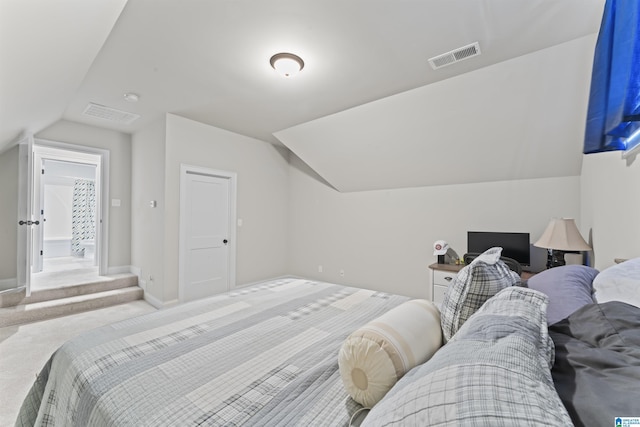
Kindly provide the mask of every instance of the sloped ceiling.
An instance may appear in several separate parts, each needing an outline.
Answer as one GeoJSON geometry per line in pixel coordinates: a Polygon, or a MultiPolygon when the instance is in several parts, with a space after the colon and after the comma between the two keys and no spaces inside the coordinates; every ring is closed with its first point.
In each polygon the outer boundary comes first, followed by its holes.
{"type": "MultiPolygon", "coordinates": [[[[262,0],[207,1],[155,0],[1,0],[0,9],[0,152],[20,131],[38,132],[59,118],[133,134],[169,112],[267,142],[286,145],[341,191],[499,179],[574,174],[581,157],[576,141],[577,117],[563,111],[584,109],[584,93],[593,41],[600,24],[604,0],[262,0]],[[283,79],[269,67],[269,57],[283,50],[296,53],[305,59],[305,69],[293,79],[283,79]],[[477,41],[483,54],[438,70],[430,69],[428,58],[477,41]],[[82,115],[89,101],[142,116],[128,126],[82,115]],[[553,137],[569,143],[552,157],[522,145],[553,140],[540,123],[547,122],[557,129],[553,137]],[[481,165],[497,153],[514,171],[497,173],[507,167],[490,162],[490,172],[481,165]],[[126,91],[140,94],[140,102],[128,104],[122,96],[126,91]],[[379,178],[383,175],[398,176],[391,181],[379,178]],[[526,136],[503,137],[524,131],[526,136]],[[427,167],[434,173],[416,172],[427,167]]],[[[546,146],[536,145],[546,154],[546,146]]]]}
{"type": "Polygon", "coordinates": [[[588,36],[416,89],[379,100],[275,133],[276,137],[339,191],[353,191],[579,175],[588,91],[595,36],[588,36]]]}
{"type": "Polygon", "coordinates": [[[39,0],[1,0],[0,5],[0,152],[23,132],[35,133],[59,120],[75,94],[126,4],[126,0],[47,1],[39,0]]]}

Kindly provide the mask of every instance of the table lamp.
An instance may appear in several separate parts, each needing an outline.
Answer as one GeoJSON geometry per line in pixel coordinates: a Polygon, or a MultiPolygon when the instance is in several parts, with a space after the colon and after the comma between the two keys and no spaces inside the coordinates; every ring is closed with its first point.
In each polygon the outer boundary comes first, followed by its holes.
{"type": "Polygon", "coordinates": [[[565,252],[587,251],[592,249],[586,241],[582,237],[575,223],[574,219],[568,218],[552,218],[542,235],[534,244],[534,246],[547,249],[548,253],[547,260],[547,269],[554,267],[561,266],[566,264],[564,257],[565,252]]]}

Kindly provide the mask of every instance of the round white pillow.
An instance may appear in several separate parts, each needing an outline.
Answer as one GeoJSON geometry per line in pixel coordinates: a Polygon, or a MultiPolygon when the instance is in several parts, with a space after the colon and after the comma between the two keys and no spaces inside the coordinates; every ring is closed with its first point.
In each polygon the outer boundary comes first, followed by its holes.
{"type": "Polygon", "coordinates": [[[338,360],[341,377],[346,390],[355,401],[366,407],[371,407],[381,400],[384,396],[402,376],[412,368],[427,361],[442,346],[442,336],[439,309],[429,300],[410,300],[396,307],[355,331],[346,339],[341,348],[338,360]]]}

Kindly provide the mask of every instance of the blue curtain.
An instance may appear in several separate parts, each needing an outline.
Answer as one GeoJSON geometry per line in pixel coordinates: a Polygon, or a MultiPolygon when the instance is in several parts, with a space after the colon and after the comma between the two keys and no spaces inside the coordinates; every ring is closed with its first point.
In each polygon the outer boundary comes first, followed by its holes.
{"type": "Polygon", "coordinates": [[[604,12],[595,52],[586,127],[584,150],[584,154],[629,149],[640,143],[640,0],[606,0],[604,12]]]}

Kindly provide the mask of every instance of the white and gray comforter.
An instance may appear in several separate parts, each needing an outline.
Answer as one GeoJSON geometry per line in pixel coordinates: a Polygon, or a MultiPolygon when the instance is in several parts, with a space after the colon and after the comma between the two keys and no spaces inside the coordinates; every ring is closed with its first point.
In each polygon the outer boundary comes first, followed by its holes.
{"type": "Polygon", "coordinates": [[[361,407],[349,398],[342,384],[338,370],[337,354],[344,339],[355,329],[401,303],[408,298],[372,291],[298,279],[285,279],[268,282],[249,288],[132,319],[95,330],[68,342],[55,352],[41,373],[21,408],[16,426],[121,426],[256,425],[261,426],[304,425],[347,425],[351,415],[361,407]]]}

